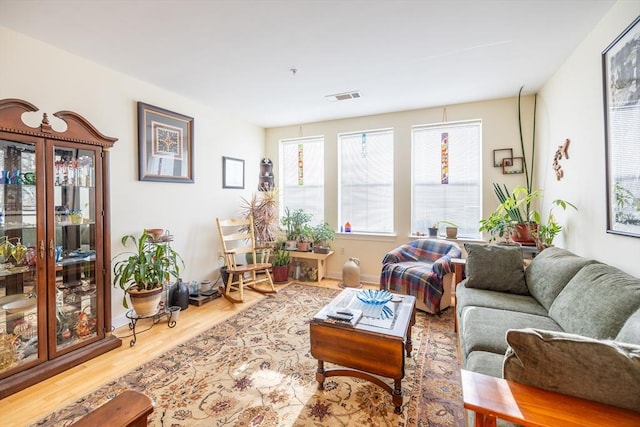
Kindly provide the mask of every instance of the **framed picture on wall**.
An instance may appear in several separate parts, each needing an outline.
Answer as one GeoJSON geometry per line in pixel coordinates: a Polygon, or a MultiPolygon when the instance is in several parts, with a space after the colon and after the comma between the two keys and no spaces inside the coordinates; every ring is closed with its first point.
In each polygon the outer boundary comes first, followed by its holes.
{"type": "Polygon", "coordinates": [[[607,232],[617,234],[640,237],[640,141],[640,58],[640,17],[638,17],[602,52],[605,129],[606,181],[607,185],[607,232]]]}
{"type": "Polygon", "coordinates": [[[194,183],[193,168],[193,129],[194,119],[190,117],[144,103],[138,101],[138,134],[139,156],[139,181],[156,181],[194,183]]]}
{"type": "Polygon", "coordinates": [[[223,157],[223,188],[238,189],[244,189],[245,186],[244,181],[244,160],[235,158],[227,157],[223,157]]]}

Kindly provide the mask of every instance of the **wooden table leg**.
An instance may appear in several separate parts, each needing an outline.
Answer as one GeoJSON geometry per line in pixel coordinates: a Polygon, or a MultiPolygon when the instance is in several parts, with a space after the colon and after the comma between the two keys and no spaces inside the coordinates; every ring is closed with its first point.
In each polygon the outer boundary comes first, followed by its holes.
{"type": "Polygon", "coordinates": [[[402,414],[402,407],[403,395],[401,385],[401,379],[395,379],[394,382],[394,389],[392,395],[392,401],[395,406],[395,414],[402,414]]]}
{"type": "Polygon", "coordinates": [[[318,389],[320,390],[324,390],[324,381],[325,377],[324,362],[323,360],[318,360],[318,368],[316,374],[316,379],[318,382],[318,389]]]}

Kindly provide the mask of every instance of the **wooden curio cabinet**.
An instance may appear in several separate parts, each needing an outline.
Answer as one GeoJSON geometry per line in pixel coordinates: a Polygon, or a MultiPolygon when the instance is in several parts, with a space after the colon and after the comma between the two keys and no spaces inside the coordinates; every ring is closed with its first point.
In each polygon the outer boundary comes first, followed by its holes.
{"type": "Polygon", "coordinates": [[[16,99],[0,100],[0,399],[122,345],[121,340],[111,335],[110,238],[108,195],[108,151],[117,139],[104,136],[80,115],[69,111],[61,111],[53,115],[66,123],[66,130],[61,133],[51,128],[46,114],[42,114],[42,122],[36,129],[27,125],[21,120],[24,113],[36,114],[37,108],[28,102],[16,99]]]}

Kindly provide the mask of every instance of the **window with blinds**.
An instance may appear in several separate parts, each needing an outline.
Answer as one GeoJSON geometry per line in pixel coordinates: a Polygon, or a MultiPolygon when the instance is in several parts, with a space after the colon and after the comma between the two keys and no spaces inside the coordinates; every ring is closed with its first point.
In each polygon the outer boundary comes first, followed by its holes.
{"type": "Polygon", "coordinates": [[[312,215],[311,224],[320,224],[324,222],[324,137],[317,137],[300,138],[280,141],[280,170],[279,177],[280,213],[281,217],[287,206],[292,211],[301,209],[312,215]]]}
{"type": "MultiPolygon", "coordinates": [[[[480,238],[481,234],[478,230],[481,217],[481,138],[482,132],[480,120],[469,121],[419,126],[412,127],[412,233],[418,232],[428,234],[428,227],[439,221],[449,221],[459,226],[458,237],[480,238]]],[[[444,234],[444,225],[440,225],[440,234],[444,234]]]]}
{"type": "Polygon", "coordinates": [[[347,221],[351,224],[351,232],[374,233],[393,233],[394,221],[393,211],[394,207],[393,176],[393,129],[338,134],[339,166],[339,213],[340,223],[343,227],[347,221]]]}

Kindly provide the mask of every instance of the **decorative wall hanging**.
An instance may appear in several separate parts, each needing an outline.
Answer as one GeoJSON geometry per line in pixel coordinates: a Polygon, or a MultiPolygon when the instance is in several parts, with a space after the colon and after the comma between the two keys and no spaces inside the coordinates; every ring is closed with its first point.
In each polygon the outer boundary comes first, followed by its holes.
{"type": "Polygon", "coordinates": [[[511,158],[506,158],[502,159],[502,174],[520,174],[524,173],[524,162],[523,157],[513,157],[511,158]]]}
{"type": "Polygon", "coordinates": [[[607,197],[607,232],[617,234],[640,237],[640,88],[638,82],[640,71],[640,62],[638,58],[640,47],[640,17],[637,17],[602,53],[605,128],[605,142],[607,197]]]}
{"type": "Polygon", "coordinates": [[[448,184],[448,156],[449,152],[448,150],[449,146],[448,133],[444,132],[441,135],[441,184],[448,184]]]}
{"type": "Polygon", "coordinates": [[[139,181],[156,181],[194,183],[193,166],[193,131],[194,119],[190,117],[144,103],[138,101],[138,134],[139,156],[139,181]]]}
{"type": "Polygon", "coordinates": [[[298,185],[304,185],[304,173],[303,168],[304,170],[303,161],[303,144],[299,144],[298,147],[298,185]]]}
{"type": "Polygon", "coordinates": [[[223,188],[236,189],[244,189],[244,160],[235,158],[227,157],[223,157],[223,188]]]}
{"type": "Polygon", "coordinates": [[[499,149],[493,150],[493,166],[496,167],[501,167],[503,166],[503,162],[505,159],[509,159],[513,158],[513,150],[510,148],[506,149],[499,149]]]}
{"type": "Polygon", "coordinates": [[[564,144],[560,145],[556,151],[554,157],[552,165],[552,169],[555,171],[556,177],[558,181],[564,176],[564,172],[559,162],[563,157],[569,159],[568,151],[570,140],[566,138],[564,144]]]}

